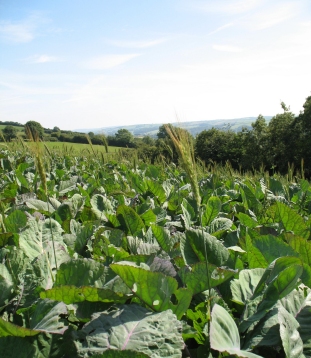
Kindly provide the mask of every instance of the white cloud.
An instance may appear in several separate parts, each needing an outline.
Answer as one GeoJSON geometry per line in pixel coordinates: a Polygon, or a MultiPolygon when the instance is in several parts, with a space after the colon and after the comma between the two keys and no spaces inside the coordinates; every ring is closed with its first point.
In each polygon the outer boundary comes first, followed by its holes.
{"type": "Polygon", "coordinates": [[[190,2],[190,6],[198,10],[202,11],[215,13],[220,12],[218,13],[235,14],[240,14],[245,13],[252,10],[262,4],[264,0],[222,0],[214,1],[210,0],[208,1],[200,1],[190,2]]]}
{"type": "Polygon", "coordinates": [[[133,41],[113,40],[107,40],[106,42],[111,45],[118,47],[129,48],[146,48],[155,46],[167,41],[166,39],[162,38],[160,39],[145,41],[133,41]]]}
{"type": "Polygon", "coordinates": [[[116,54],[114,55],[106,55],[95,57],[84,63],[84,67],[88,68],[89,69],[100,70],[104,70],[112,68],[120,65],[127,62],[136,57],[140,56],[140,54],[116,54]]]}
{"type": "Polygon", "coordinates": [[[227,45],[213,45],[213,49],[218,50],[216,51],[231,52],[239,52],[243,51],[243,49],[239,47],[235,46],[227,45]]]}
{"type": "Polygon", "coordinates": [[[24,60],[30,63],[45,63],[54,62],[58,62],[62,61],[59,57],[51,56],[45,54],[41,55],[38,55],[32,56],[24,60]]]}
{"type": "Polygon", "coordinates": [[[14,42],[21,42],[23,43],[32,41],[34,37],[34,31],[35,27],[33,24],[25,22],[15,23],[13,23],[9,21],[1,21],[0,24],[0,37],[6,40],[14,42]]]}
{"type": "Polygon", "coordinates": [[[254,28],[260,30],[266,29],[272,27],[285,21],[295,16],[298,10],[295,3],[289,2],[287,3],[283,3],[276,6],[272,6],[258,13],[253,16],[248,20],[250,25],[254,28]]]}
{"type": "Polygon", "coordinates": [[[210,35],[211,35],[219,32],[234,25],[234,23],[230,22],[232,23],[229,23],[217,28],[209,33],[207,34],[210,35]]]}

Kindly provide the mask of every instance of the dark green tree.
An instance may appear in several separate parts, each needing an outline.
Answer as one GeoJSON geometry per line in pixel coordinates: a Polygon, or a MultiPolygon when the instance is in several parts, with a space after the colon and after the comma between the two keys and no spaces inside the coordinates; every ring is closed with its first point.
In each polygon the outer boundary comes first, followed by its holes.
{"type": "Polygon", "coordinates": [[[130,132],[126,129],[119,129],[115,135],[115,138],[118,146],[125,147],[133,147],[134,145],[134,137],[131,132],[130,132]]]}
{"type": "Polygon", "coordinates": [[[44,135],[44,130],[42,126],[39,122],[33,121],[28,121],[25,125],[25,130],[26,136],[31,137],[28,139],[31,139],[36,140],[37,138],[42,139],[44,135]]]}
{"type": "Polygon", "coordinates": [[[288,169],[288,164],[295,164],[296,160],[296,154],[295,141],[293,137],[292,128],[295,120],[295,116],[285,104],[281,101],[281,106],[284,112],[280,114],[274,116],[269,123],[268,128],[268,136],[266,145],[267,165],[274,168],[281,173],[286,173],[288,169]]]}
{"type": "Polygon", "coordinates": [[[11,141],[13,139],[17,137],[18,129],[15,127],[11,125],[7,125],[2,131],[4,137],[6,141],[11,141]]]}

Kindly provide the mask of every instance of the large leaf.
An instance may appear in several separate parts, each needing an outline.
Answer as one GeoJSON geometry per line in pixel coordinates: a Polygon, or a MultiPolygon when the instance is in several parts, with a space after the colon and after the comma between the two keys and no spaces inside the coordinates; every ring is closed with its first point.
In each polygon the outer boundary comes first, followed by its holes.
{"type": "Polygon", "coordinates": [[[202,216],[202,226],[208,226],[216,217],[219,213],[221,209],[222,203],[219,197],[211,196],[208,200],[205,211],[202,216]]]}
{"type": "Polygon", "coordinates": [[[33,337],[27,336],[27,338],[10,336],[1,338],[0,351],[0,356],[7,358],[57,358],[61,357],[72,358],[76,358],[77,354],[69,328],[64,335],[45,334],[41,333],[34,336],[33,337]]]}
{"type": "Polygon", "coordinates": [[[285,231],[293,231],[296,235],[301,236],[307,239],[309,235],[309,231],[307,227],[303,218],[295,211],[286,204],[277,201],[275,205],[269,208],[269,212],[274,222],[279,222],[285,231]]]}
{"type": "Polygon", "coordinates": [[[136,352],[132,350],[123,350],[119,351],[119,350],[110,349],[101,354],[92,355],[92,358],[146,358],[150,357],[150,356],[143,353],[136,352]]]}
{"type": "Polygon", "coordinates": [[[160,205],[164,203],[166,199],[166,195],[165,191],[162,186],[162,185],[157,182],[153,180],[147,179],[145,179],[145,183],[147,184],[148,189],[157,199],[160,205]]]}
{"type": "Polygon", "coordinates": [[[299,324],[295,318],[283,308],[280,306],[278,313],[279,322],[280,326],[280,334],[282,341],[283,347],[287,358],[301,358],[303,351],[303,343],[298,331],[299,324]]]}
{"type": "Polygon", "coordinates": [[[113,207],[109,199],[104,196],[99,194],[95,194],[91,199],[91,203],[93,212],[95,213],[98,219],[106,221],[108,220],[106,216],[108,214],[113,214],[114,212],[113,207]]]}
{"type": "Polygon", "coordinates": [[[117,209],[117,217],[127,234],[133,236],[137,236],[145,227],[145,226],[142,220],[138,214],[130,207],[125,205],[120,205],[117,209]]]}
{"type": "Polygon", "coordinates": [[[192,290],[193,294],[199,293],[219,285],[227,280],[237,273],[233,270],[217,267],[209,263],[203,262],[199,262],[190,267],[185,266],[177,272],[181,278],[183,282],[188,288],[192,290]]]}
{"type": "Polygon", "coordinates": [[[311,354],[311,338],[310,334],[311,320],[311,289],[302,285],[296,290],[294,290],[285,297],[280,301],[283,307],[294,317],[295,317],[299,325],[298,331],[303,341],[305,347],[307,344],[311,354]]]}
{"type": "Polygon", "coordinates": [[[67,252],[66,246],[61,235],[63,231],[58,222],[52,219],[48,219],[44,221],[38,221],[32,218],[28,223],[28,227],[20,234],[19,243],[20,247],[29,259],[33,260],[40,255],[45,255],[51,267],[55,268],[55,257],[57,262],[58,266],[63,262],[68,261],[70,258],[67,252]],[[54,248],[55,250],[56,256],[54,256],[54,248]]]}
{"type": "Polygon", "coordinates": [[[83,358],[92,356],[94,353],[99,354],[111,349],[120,350],[132,350],[138,352],[144,353],[155,358],[168,357],[177,358],[181,358],[184,345],[181,333],[181,324],[170,310],[159,313],[152,313],[143,307],[136,305],[122,305],[112,310],[94,314],[91,321],[84,326],[82,330],[77,332],[77,338],[76,343],[78,350],[78,356],[83,358]]]}
{"type": "Polygon", "coordinates": [[[173,247],[175,241],[170,234],[169,230],[163,227],[155,225],[153,225],[151,226],[152,232],[161,247],[165,252],[169,253],[173,247]]]}
{"type": "Polygon", "coordinates": [[[5,302],[9,300],[12,296],[12,291],[14,287],[13,277],[12,276],[4,264],[0,263],[0,307],[4,305],[5,302]]]}
{"type": "Polygon", "coordinates": [[[296,287],[297,282],[303,271],[301,262],[298,258],[292,257],[284,257],[277,259],[271,263],[262,276],[255,290],[253,295],[247,304],[244,312],[243,319],[240,325],[240,330],[243,332],[253,323],[260,320],[275,304],[280,299],[281,299],[291,292],[296,287]]]}
{"type": "Polygon", "coordinates": [[[125,302],[129,298],[116,293],[110,289],[100,288],[90,286],[86,286],[78,287],[70,285],[64,285],[60,286],[57,286],[51,289],[41,292],[40,295],[41,298],[48,298],[57,301],[61,301],[67,304],[69,304],[87,301],[90,302],[117,302],[121,303],[125,302]]]}
{"type": "Polygon", "coordinates": [[[26,202],[27,207],[43,212],[47,212],[52,213],[56,210],[54,208],[50,203],[46,202],[36,199],[28,199],[26,202]]]}
{"type": "Polygon", "coordinates": [[[30,319],[30,328],[36,330],[43,332],[57,334],[62,334],[69,328],[64,325],[64,322],[60,320],[60,315],[64,315],[68,313],[66,305],[62,302],[57,302],[46,299],[47,300],[41,300],[36,306],[35,310],[32,315],[30,319]]]}
{"type": "Polygon", "coordinates": [[[27,218],[25,213],[24,212],[19,210],[14,210],[4,221],[5,227],[7,232],[17,233],[26,226],[27,222],[27,218]]]}
{"type": "Polygon", "coordinates": [[[216,238],[205,232],[201,230],[194,229],[186,230],[186,236],[182,237],[180,245],[182,254],[185,262],[189,265],[202,261],[206,261],[217,266],[222,266],[226,264],[228,259],[230,255],[228,249],[216,238]]]}
{"type": "Polygon", "coordinates": [[[57,272],[56,278],[54,286],[68,285],[77,286],[75,287],[86,286],[103,287],[107,282],[115,277],[115,274],[107,267],[98,262],[91,259],[74,259],[62,264],[57,272]]]}
{"type": "Polygon", "coordinates": [[[226,352],[240,357],[254,358],[259,356],[249,352],[240,349],[240,338],[238,329],[233,319],[225,309],[217,304],[215,304],[212,310],[211,316],[210,333],[210,344],[212,349],[222,352],[226,352]]]}
{"type": "Polygon", "coordinates": [[[297,252],[291,247],[282,240],[278,238],[271,235],[267,235],[263,236],[257,237],[252,240],[252,245],[260,251],[267,262],[269,265],[271,262],[279,257],[288,256],[299,256],[297,252]]]}
{"type": "Polygon", "coordinates": [[[232,301],[240,305],[244,305],[250,300],[254,293],[257,286],[261,279],[263,274],[264,274],[265,270],[261,268],[258,268],[250,270],[244,270],[240,271],[238,279],[235,279],[230,282],[232,295],[232,301]]]}
{"type": "Polygon", "coordinates": [[[5,321],[0,317],[0,337],[14,336],[17,337],[25,337],[32,336],[36,335],[40,333],[40,331],[18,326],[12,323],[5,321]]]}
{"type": "Polygon", "coordinates": [[[192,291],[188,289],[178,289],[178,283],[173,277],[167,276],[159,272],[154,272],[138,267],[133,266],[132,264],[119,262],[110,266],[114,272],[118,274],[135,295],[140,298],[143,302],[155,311],[163,311],[170,309],[180,318],[188,308],[192,297],[192,291]],[[174,294],[177,300],[177,304],[172,303],[170,299],[174,294]]]}

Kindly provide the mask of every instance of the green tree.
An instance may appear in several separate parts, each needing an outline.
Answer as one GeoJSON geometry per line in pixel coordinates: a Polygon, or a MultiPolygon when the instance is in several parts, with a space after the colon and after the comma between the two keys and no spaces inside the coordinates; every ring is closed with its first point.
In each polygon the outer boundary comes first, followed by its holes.
{"type": "Polygon", "coordinates": [[[2,129],[3,135],[6,141],[10,141],[15,138],[17,137],[18,129],[15,127],[11,125],[7,125],[3,130],[2,129]]]}
{"type": "Polygon", "coordinates": [[[42,139],[44,135],[44,130],[40,123],[35,121],[28,121],[25,125],[25,131],[26,135],[32,139],[36,140],[37,138],[42,139]]]}
{"type": "Polygon", "coordinates": [[[242,165],[243,169],[248,170],[256,169],[257,171],[263,164],[264,168],[267,164],[267,160],[268,134],[268,127],[265,118],[261,115],[259,115],[255,122],[252,123],[252,129],[250,130],[246,129],[241,132],[240,136],[242,137],[241,140],[242,151],[243,155],[242,160],[242,165]]]}
{"type": "Polygon", "coordinates": [[[296,149],[295,146],[296,138],[294,141],[292,130],[293,125],[295,120],[295,116],[282,101],[281,106],[284,112],[280,114],[274,116],[269,123],[268,128],[268,135],[266,148],[267,158],[267,162],[270,167],[272,166],[276,168],[276,170],[282,173],[286,173],[288,169],[288,164],[295,164],[296,161],[295,156],[296,149]]]}
{"type": "Polygon", "coordinates": [[[131,132],[130,132],[126,129],[119,129],[115,135],[116,141],[118,145],[118,146],[125,147],[133,147],[134,145],[134,137],[131,132]]]}
{"type": "Polygon", "coordinates": [[[195,154],[207,163],[211,160],[211,161],[224,164],[226,161],[230,161],[233,167],[237,169],[239,166],[241,160],[241,156],[242,144],[237,139],[237,134],[231,130],[224,131],[216,128],[211,129],[202,131],[196,138],[195,147],[195,154]]]}

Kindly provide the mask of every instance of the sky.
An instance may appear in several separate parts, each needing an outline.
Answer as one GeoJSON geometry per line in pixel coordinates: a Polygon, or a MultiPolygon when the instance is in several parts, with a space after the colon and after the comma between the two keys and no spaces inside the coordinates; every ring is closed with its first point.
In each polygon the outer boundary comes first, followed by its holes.
{"type": "Polygon", "coordinates": [[[262,115],[271,116],[282,112],[279,102],[284,101],[295,114],[299,114],[307,96],[311,95],[311,0],[301,0],[102,0],[55,0],[51,1],[33,0],[0,0],[0,121],[15,121],[23,124],[30,120],[38,121],[46,128],[58,127],[67,130],[137,124],[160,123],[238,118],[262,115]]]}

